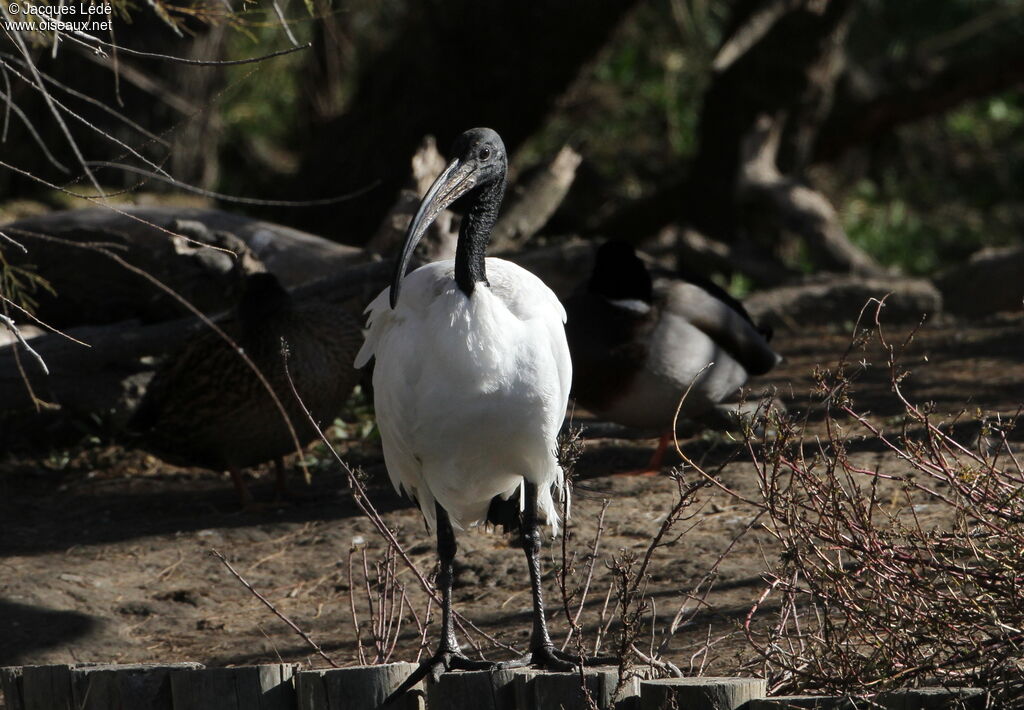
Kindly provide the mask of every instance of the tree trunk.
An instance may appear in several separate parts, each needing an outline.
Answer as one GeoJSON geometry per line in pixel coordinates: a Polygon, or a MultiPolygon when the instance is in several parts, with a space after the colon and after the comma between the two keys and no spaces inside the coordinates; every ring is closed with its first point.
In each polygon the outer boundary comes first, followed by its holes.
{"type": "Polygon", "coordinates": [[[1019,42],[999,44],[983,54],[954,62],[937,61],[938,68],[923,77],[917,76],[913,80],[889,85],[868,97],[839,94],[834,109],[825,120],[817,137],[813,157],[814,161],[827,162],[836,160],[849,148],[876,140],[899,126],[945,112],[961,104],[1024,84],[1024,49],[1019,42]]]}
{"type": "Polygon", "coordinates": [[[352,244],[362,244],[381,222],[407,175],[407,162],[426,134],[434,134],[443,152],[460,132],[474,126],[489,125],[499,132],[511,152],[539,128],[554,103],[588,60],[600,49],[636,0],[558,0],[542,3],[521,3],[498,0],[457,0],[443,4],[436,1],[413,4],[391,45],[365,64],[348,111],[337,119],[313,126],[303,151],[301,178],[289,187],[290,196],[299,199],[331,196],[365,188],[370,190],[355,199],[325,208],[310,209],[297,216],[305,227],[352,244]]]}
{"type": "Polygon", "coordinates": [[[787,173],[801,165],[818,123],[825,117],[820,107],[828,102],[836,75],[837,57],[849,23],[853,0],[805,0],[790,4],[778,15],[765,14],[765,8],[785,1],[747,0],[736,5],[731,33],[724,40],[715,64],[718,69],[704,98],[698,126],[699,148],[692,167],[687,192],[689,199],[688,220],[699,232],[726,242],[736,241],[737,229],[735,196],[742,163],[741,149],[746,137],[755,131],[759,117],[766,114],[777,119],[787,116],[778,163],[787,173]],[[734,39],[744,33],[760,37],[743,51],[730,51],[734,39]],[[757,25],[755,34],[749,25],[757,25]]]}
{"type": "MultiPolygon", "coordinates": [[[[704,98],[698,125],[698,151],[687,171],[668,177],[655,195],[628,208],[609,221],[608,233],[638,242],[673,220],[717,243],[761,253],[770,269],[786,273],[779,256],[784,253],[783,243],[794,234],[800,238],[816,266],[829,270],[879,273],[877,265],[847,239],[835,211],[826,198],[801,181],[801,173],[812,158],[817,133],[831,106],[835,84],[843,64],[843,48],[855,0],[742,0],[737,3],[712,66],[713,77],[704,98]],[[770,145],[763,145],[766,123],[774,136],[770,145]]],[[[693,250],[681,245],[680,259],[693,250]]]]}

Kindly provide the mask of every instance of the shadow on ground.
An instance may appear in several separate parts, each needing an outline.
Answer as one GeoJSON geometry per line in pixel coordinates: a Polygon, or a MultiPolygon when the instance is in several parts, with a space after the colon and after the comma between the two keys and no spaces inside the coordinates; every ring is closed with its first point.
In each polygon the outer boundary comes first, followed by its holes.
{"type": "Polygon", "coordinates": [[[30,657],[36,652],[70,644],[93,631],[100,624],[95,618],[81,613],[22,604],[0,599],[0,648],[0,666],[16,665],[24,658],[30,657]]]}
{"type": "MultiPolygon", "coordinates": [[[[342,473],[316,475],[309,486],[298,483],[292,486],[297,500],[279,504],[270,504],[256,512],[242,511],[236,494],[229,482],[215,474],[159,476],[135,479],[115,479],[76,485],[73,490],[63,488],[58,477],[38,470],[31,481],[5,482],[0,500],[0,518],[13,522],[5,537],[5,555],[26,555],[67,549],[73,546],[111,543],[156,535],[193,532],[206,529],[243,528],[255,525],[332,520],[361,516],[361,512],[348,492],[342,473]]],[[[368,482],[369,496],[381,514],[412,505],[409,501],[395,493],[384,473],[368,482]]],[[[258,501],[273,501],[273,484],[265,479],[249,487],[258,501]]]]}

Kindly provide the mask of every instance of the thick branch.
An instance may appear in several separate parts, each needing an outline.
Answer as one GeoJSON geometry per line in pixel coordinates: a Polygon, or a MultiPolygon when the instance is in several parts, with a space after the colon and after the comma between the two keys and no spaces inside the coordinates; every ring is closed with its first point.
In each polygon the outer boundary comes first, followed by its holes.
{"type": "Polygon", "coordinates": [[[851,147],[871,141],[899,126],[947,111],[965,102],[987,96],[1024,84],[1024,45],[1015,43],[997,47],[984,56],[970,56],[960,61],[943,63],[940,68],[923,79],[919,76],[903,85],[891,86],[883,93],[865,100],[839,101],[820,131],[814,154],[815,162],[833,161],[851,147]]]}
{"type": "Polygon", "coordinates": [[[775,163],[781,131],[778,123],[764,115],[743,144],[743,160],[737,188],[737,200],[744,209],[758,216],[766,212],[771,215],[771,222],[800,234],[814,265],[825,270],[877,276],[886,273],[872,258],[848,240],[835,209],[822,194],[790,177],[781,174],[775,163]]]}
{"type": "Polygon", "coordinates": [[[570,147],[566,146],[561,149],[552,162],[527,181],[523,187],[516,191],[492,232],[491,251],[496,252],[517,250],[545,225],[564,200],[575,178],[576,170],[581,161],[581,156],[570,147]]]}
{"type": "Polygon", "coordinates": [[[745,54],[761,40],[784,15],[799,8],[802,0],[774,0],[762,6],[756,7],[751,12],[722,43],[712,63],[713,70],[719,72],[727,70],[734,62],[745,54]]]}
{"type": "MultiPolygon", "coordinates": [[[[364,63],[346,114],[336,119],[313,125],[307,136],[301,177],[286,188],[293,194],[304,197],[342,193],[374,183],[378,187],[357,199],[328,209],[312,209],[295,216],[324,233],[332,232],[350,243],[364,244],[389,209],[404,181],[408,157],[426,134],[436,135],[442,148],[468,127],[486,125],[496,129],[513,152],[542,125],[548,111],[595,53],[602,48],[623,17],[636,4],[635,0],[552,0],[543,3],[496,0],[451,0],[408,4],[410,10],[394,33],[391,45],[364,63]]],[[[267,186],[280,191],[280,185],[267,186]]]]}
{"type": "MultiPolygon", "coordinates": [[[[402,189],[378,229],[367,243],[365,248],[367,252],[382,256],[393,256],[400,249],[407,229],[419,206],[420,201],[434,181],[446,167],[446,161],[439,151],[434,136],[427,136],[411,159],[411,176],[406,189],[402,189]]],[[[416,250],[417,255],[426,261],[454,258],[458,236],[459,220],[453,212],[446,209],[441,212],[430,225],[416,250]]]]}
{"type": "MultiPolygon", "coordinates": [[[[141,395],[142,385],[155,360],[176,348],[206,327],[200,320],[190,317],[149,325],[127,322],[68,329],[68,335],[89,345],[84,346],[58,334],[41,335],[31,340],[32,347],[51,369],[47,377],[35,370],[27,372],[33,387],[43,399],[54,402],[70,414],[97,412],[118,413],[118,419],[127,419],[129,411],[141,395]]],[[[297,301],[320,300],[349,304],[357,312],[388,284],[394,267],[391,261],[380,261],[342,269],[332,276],[294,289],[293,296],[297,301]]],[[[13,343],[0,348],[0,412],[35,412],[34,406],[13,353],[19,344],[13,343]]],[[[215,322],[227,316],[214,317],[215,322]]]]}
{"type": "Polygon", "coordinates": [[[676,240],[676,251],[680,264],[684,264],[692,271],[703,274],[714,273],[739,273],[751,279],[757,286],[764,287],[779,286],[797,275],[777,261],[762,254],[750,254],[741,244],[731,245],[711,239],[691,229],[680,231],[676,240]]]}

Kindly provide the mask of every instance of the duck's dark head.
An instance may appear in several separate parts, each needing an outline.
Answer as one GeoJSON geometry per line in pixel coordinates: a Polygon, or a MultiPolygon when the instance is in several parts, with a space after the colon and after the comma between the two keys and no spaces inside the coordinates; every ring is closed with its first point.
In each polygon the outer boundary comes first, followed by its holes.
{"type": "Polygon", "coordinates": [[[270,273],[254,273],[246,277],[243,294],[238,307],[239,318],[244,328],[257,327],[268,318],[284,314],[290,311],[292,302],[289,294],[276,277],[270,273]]]}
{"type": "Polygon", "coordinates": [[[463,133],[456,139],[450,154],[452,160],[428,190],[409,226],[396,267],[390,293],[391,308],[397,304],[401,282],[415,248],[425,231],[439,214],[461,198],[466,197],[470,204],[461,225],[456,257],[456,280],[461,290],[467,294],[472,293],[475,283],[486,281],[483,260],[491,230],[496,220],[504,191],[507,168],[506,150],[500,136],[490,128],[474,128],[463,133]]]}
{"type": "Polygon", "coordinates": [[[588,285],[588,290],[592,293],[602,296],[610,300],[638,300],[648,304],[652,302],[653,292],[652,280],[644,263],[637,255],[633,247],[627,243],[619,241],[610,241],[601,245],[595,254],[595,263],[588,285]]]}

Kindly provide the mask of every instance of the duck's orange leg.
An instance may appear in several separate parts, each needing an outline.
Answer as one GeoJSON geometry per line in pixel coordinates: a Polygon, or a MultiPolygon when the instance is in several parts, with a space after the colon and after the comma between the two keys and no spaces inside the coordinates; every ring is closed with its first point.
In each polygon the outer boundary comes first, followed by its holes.
{"type": "Polygon", "coordinates": [[[660,474],[663,461],[668,444],[672,437],[672,432],[667,432],[661,436],[657,447],[646,466],[644,468],[631,470],[614,474],[621,476],[655,476],[660,474]]]}
{"type": "Polygon", "coordinates": [[[238,494],[241,510],[247,513],[263,512],[267,507],[265,504],[257,502],[252,495],[244,479],[242,471],[238,467],[232,466],[229,470],[232,482],[238,494]]]}

